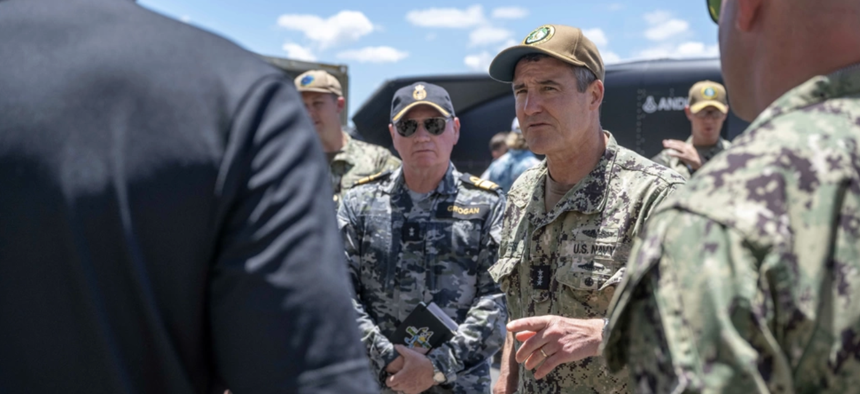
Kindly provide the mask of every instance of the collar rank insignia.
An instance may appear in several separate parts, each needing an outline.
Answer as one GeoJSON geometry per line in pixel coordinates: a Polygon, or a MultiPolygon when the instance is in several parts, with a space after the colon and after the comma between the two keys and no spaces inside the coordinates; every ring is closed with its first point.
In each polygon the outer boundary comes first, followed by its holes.
{"type": "Polygon", "coordinates": [[[551,269],[549,265],[535,265],[531,267],[531,277],[532,285],[534,289],[543,290],[550,290],[551,269]]]}
{"type": "Polygon", "coordinates": [[[495,191],[500,190],[499,186],[493,182],[486,180],[468,174],[464,174],[460,178],[462,182],[476,187],[485,190],[491,191],[495,191]]]}

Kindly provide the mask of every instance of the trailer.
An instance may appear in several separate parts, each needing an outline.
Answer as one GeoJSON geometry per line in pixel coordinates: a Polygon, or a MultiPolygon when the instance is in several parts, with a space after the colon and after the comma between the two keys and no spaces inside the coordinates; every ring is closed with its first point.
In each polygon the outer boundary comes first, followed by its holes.
{"type": "MultiPolygon", "coordinates": [[[[662,59],[615,64],[606,66],[604,102],[601,107],[601,126],[612,132],[619,144],[633,150],[646,157],[651,157],[662,151],[662,140],[670,138],[684,140],[690,136],[690,124],[684,113],[689,88],[696,82],[707,79],[722,83],[719,59],[700,59],[676,60],[662,59]]],[[[489,140],[496,132],[509,131],[515,114],[514,99],[510,85],[493,80],[486,74],[468,74],[464,75],[439,75],[404,77],[386,81],[360,108],[353,117],[354,126],[366,141],[392,149],[392,143],[388,129],[391,99],[396,89],[421,81],[437,84],[449,92],[457,115],[461,122],[461,133],[459,141],[452,151],[452,160],[459,170],[475,174],[483,173],[492,160],[488,147],[489,140]]],[[[730,114],[721,131],[722,137],[731,140],[747,127],[748,123],[730,114]]]]}

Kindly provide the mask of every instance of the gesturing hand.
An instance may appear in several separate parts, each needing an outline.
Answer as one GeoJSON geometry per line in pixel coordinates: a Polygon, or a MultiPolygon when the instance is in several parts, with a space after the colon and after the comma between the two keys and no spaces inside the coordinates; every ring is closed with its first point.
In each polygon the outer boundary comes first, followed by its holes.
{"type": "Polygon", "coordinates": [[[508,323],[507,330],[516,334],[518,340],[524,340],[515,357],[518,363],[525,363],[526,368],[532,370],[536,368],[534,375],[536,379],[542,379],[559,365],[598,355],[604,323],[603,319],[592,319],[586,320],[565,318],[557,316],[540,316],[515,320],[508,323]]]}
{"type": "Polygon", "coordinates": [[[402,368],[394,375],[387,379],[386,385],[393,390],[410,394],[418,394],[432,387],[435,383],[433,379],[433,366],[429,359],[422,354],[416,351],[401,345],[395,345],[395,348],[404,360],[402,368]]]}
{"type": "Polygon", "coordinates": [[[671,140],[664,140],[663,143],[664,148],[675,150],[667,152],[671,156],[676,157],[689,166],[694,170],[698,170],[702,164],[697,150],[690,144],[683,141],[669,139],[671,140]]]}

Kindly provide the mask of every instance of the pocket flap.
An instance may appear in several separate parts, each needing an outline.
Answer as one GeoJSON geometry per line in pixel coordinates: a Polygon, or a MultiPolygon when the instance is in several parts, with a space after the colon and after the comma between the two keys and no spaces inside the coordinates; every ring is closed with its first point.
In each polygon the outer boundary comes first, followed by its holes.
{"type": "Polygon", "coordinates": [[[504,278],[508,276],[512,273],[520,259],[512,258],[500,258],[496,263],[489,268],[489,272],[494,281],[498,283],[504,278]]]}

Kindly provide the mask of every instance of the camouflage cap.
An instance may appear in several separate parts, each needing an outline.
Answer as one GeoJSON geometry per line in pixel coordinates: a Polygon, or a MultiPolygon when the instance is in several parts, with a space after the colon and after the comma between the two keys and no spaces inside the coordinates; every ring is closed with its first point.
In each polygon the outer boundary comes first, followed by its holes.
{"type": "Polygon", "coordinates": [[[498,54],[491,63],[489,73],[492,78],[504,82],[513,82],[516,65],[523,56],[535,53],[544,54],[573,65],[585,67],[594,73],[598,80],[604,81],[605,72],[604,64],[595,44],[586,37],[579,28],[561,25],[543,25],[530,33],[521,44],[507,48],[498,54]]]}
{"type": "Polygon", "coordinates": [[[294,80],[296,88],[300,92],[308,92],[331,93],[336,95],[342,98],[342,90],[339,80],[324,70],[310,70],[300,75],[294,80]]]}
{"type": "Polygon", "coordinates": [[[689,92],[688,103],[691,112],[695,114],[705,108],[711,106],[715,107],[724,114],[728,112],[728,107],[726,91],[723,85],[712,81],[706,80],[698,82],[692,86],[689,92]]]}

